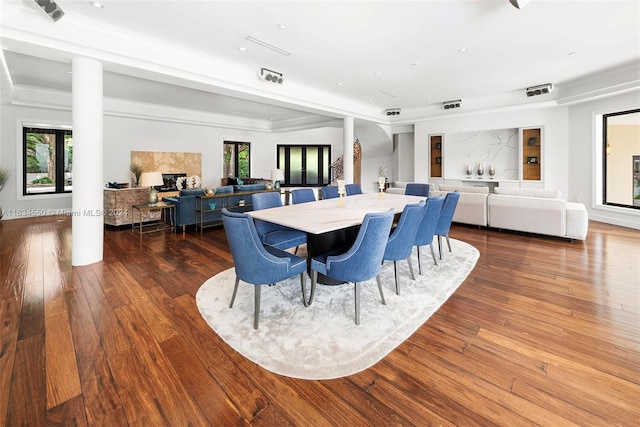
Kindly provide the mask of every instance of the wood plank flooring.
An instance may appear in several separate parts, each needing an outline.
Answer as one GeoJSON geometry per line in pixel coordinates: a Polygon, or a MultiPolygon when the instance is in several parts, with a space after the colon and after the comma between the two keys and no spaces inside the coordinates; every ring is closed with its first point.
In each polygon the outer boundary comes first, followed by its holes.
{"type": "Polygon", "coordinates": [[[233,265],[222,227],[178,235],[165,232],[146,235],[141,239],[129,230],[105,231],[104,261],[88,266],[71,268],[71,217],[44,217],[0,222],[0,419],[4,425],[153,426],[209,425],[296,426],[432,425],[481,426],[636,426],[640,419],[640,231],[591,222],[587,241],[573,243],[560,239],[459,226],[452,227],[451,236],[474,245],[481,253],[476,267],[454,295],[410,338],[375,366],[356,375],[331,381],[304,381],[274,375],[240,356],[213,333],[198,313],[194,297],[202,282],[233,265]]]}

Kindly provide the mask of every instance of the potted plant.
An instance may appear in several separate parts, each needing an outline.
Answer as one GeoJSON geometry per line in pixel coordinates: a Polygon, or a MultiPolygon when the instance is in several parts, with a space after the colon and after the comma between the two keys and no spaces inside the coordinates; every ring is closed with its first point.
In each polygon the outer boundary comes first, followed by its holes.
{"type": "MultiPolygon", "coordinates": [[[[9,178],[10,172],[8,169],[4,168],[0,168],[0,191],[1,191],[8,180],[9,178]]],[[[3,212],[1,206],[0,205],[0,218],[1,220],[3,216],[3,212]]]]}
{"type": "Polygon", "coordinates": [[[141,164],[137,163],[131,163],[130,168],[130,170],[134,177],[134,185],[137,189],[139,186],[140,178],[144,170],[141,164]]]}

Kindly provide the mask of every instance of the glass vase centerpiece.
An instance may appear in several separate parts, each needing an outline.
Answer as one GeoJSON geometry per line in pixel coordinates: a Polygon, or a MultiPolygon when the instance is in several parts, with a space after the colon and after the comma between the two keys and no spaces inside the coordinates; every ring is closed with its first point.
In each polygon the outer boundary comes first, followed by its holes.
{"type": "Polygon", "coordinates": [[[496,173],[494,165],[492,165],[494,164],[490,165],[489,170],[488,172],[492,180],[493,178],[494,180],[495,171],[496,173]]]}
{"type": "Polygon", "coordinates": [[[471,179],[473,174],[473,169],[471,165],[472,164],[468,164],[466,169],[467,179],[471,179]]]}
{"type": "Polygon", "coordinates": [[[484,167],[482,162],[480,162],[479,164],[478,162],[477,169],[478,179],[481,179],[484,174],[484,167]]]}
{"type": "Polygon", "coordinates": [[[338,205],[342,207],[344,204],[344,199],[346,191],[345,182],[345,180],[337,180],[338,192],[339,196],[338,201],[338,205]]]}
{"type": "Polygon", "coordinates": [[[386,183],[386,179],[384,176],[380,176],[378,179],[379,193],[379,198],[384,198],[384,192],[386,183]]]}

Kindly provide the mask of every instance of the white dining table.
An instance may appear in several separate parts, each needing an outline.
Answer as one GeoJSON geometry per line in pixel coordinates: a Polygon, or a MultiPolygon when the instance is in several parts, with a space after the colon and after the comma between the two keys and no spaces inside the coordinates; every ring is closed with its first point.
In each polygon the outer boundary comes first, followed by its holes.
{"type": "Polygon", "coordinates": [[[396,214],[401,213],[406,205],[420,202],[427,198],[420,196],[381,193],[367,193],[342,197],[342,203],[339,198],[328,199],[252,211],[246,212],[254,218],[270,222],[307,232],[309,234],[318,235],[360,225],[367,213],[384,212],[393,209],[396,214]]]}
{"type": "MultiPolygon", "coordinates": [[[[310,270],[310,261],[314,256],[340,249],[345,250],[355,241],[359,228],[366,214],[377,212],[385,212],[392,208],[398,216],[407,204],[417,203],[426,199],[425,197],[396,194],[388,194],[366,193],[343,197],[342,200],[336,198],[283,206],[247,212],[253,218],[267,221],[307,232],[307,263],[310,270]]],[[[320,274],[317,279],[318,284],[334,285],[343,283],[320,274]]]]}

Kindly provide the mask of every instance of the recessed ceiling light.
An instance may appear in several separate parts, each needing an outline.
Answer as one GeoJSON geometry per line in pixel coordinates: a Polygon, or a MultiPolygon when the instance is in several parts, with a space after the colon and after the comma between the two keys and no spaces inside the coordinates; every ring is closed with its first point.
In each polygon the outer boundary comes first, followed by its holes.
{"type": "Polygon", "coordinates": [[[464,53],[468,51],[468,48],[461,48],[459,49],[458,50],[459,53],[464,53]]]}
{"type": "Polygon", "coordinates": [[[244,52],[245,50],[246,52],[247,48],[243,46],[239,47],[239,50],[244,52]]]}
{"type": "Polygon", "coordinates": [[[278,24],[277,27],[278,29],[283,30],[287,30],[288,28],[289,27],[285,24],[278,24]]]}
{"type": "Polygon", "coordinates": [[[572,52],[571,52],[567,55],[570,56],[576,56],[580,53],[576,51],[572,52]]]}
{"type": "Polygon", "coordinates": [[[409,65],[413,66],[417,66],[419,64],[417,62],[413,62],[409,65]]]}
{"type": "Polygon", "coordinates": [[[97,8],[104,8],[104,5],[102,3],[95,1],[97,2],[92,2],[92,5],[97,8]]]}
{"type": "Polygon", "coordinates": [[[342,86],[344,84],[342,82],[338,82],[337,84],[338,86],[342,86]]]}
{"type": "Polygon", "coordinates": [[[374,75],[376,76],[380,76],[382,73],[378,71],[379,72],[375,72],[374,75]]]}

